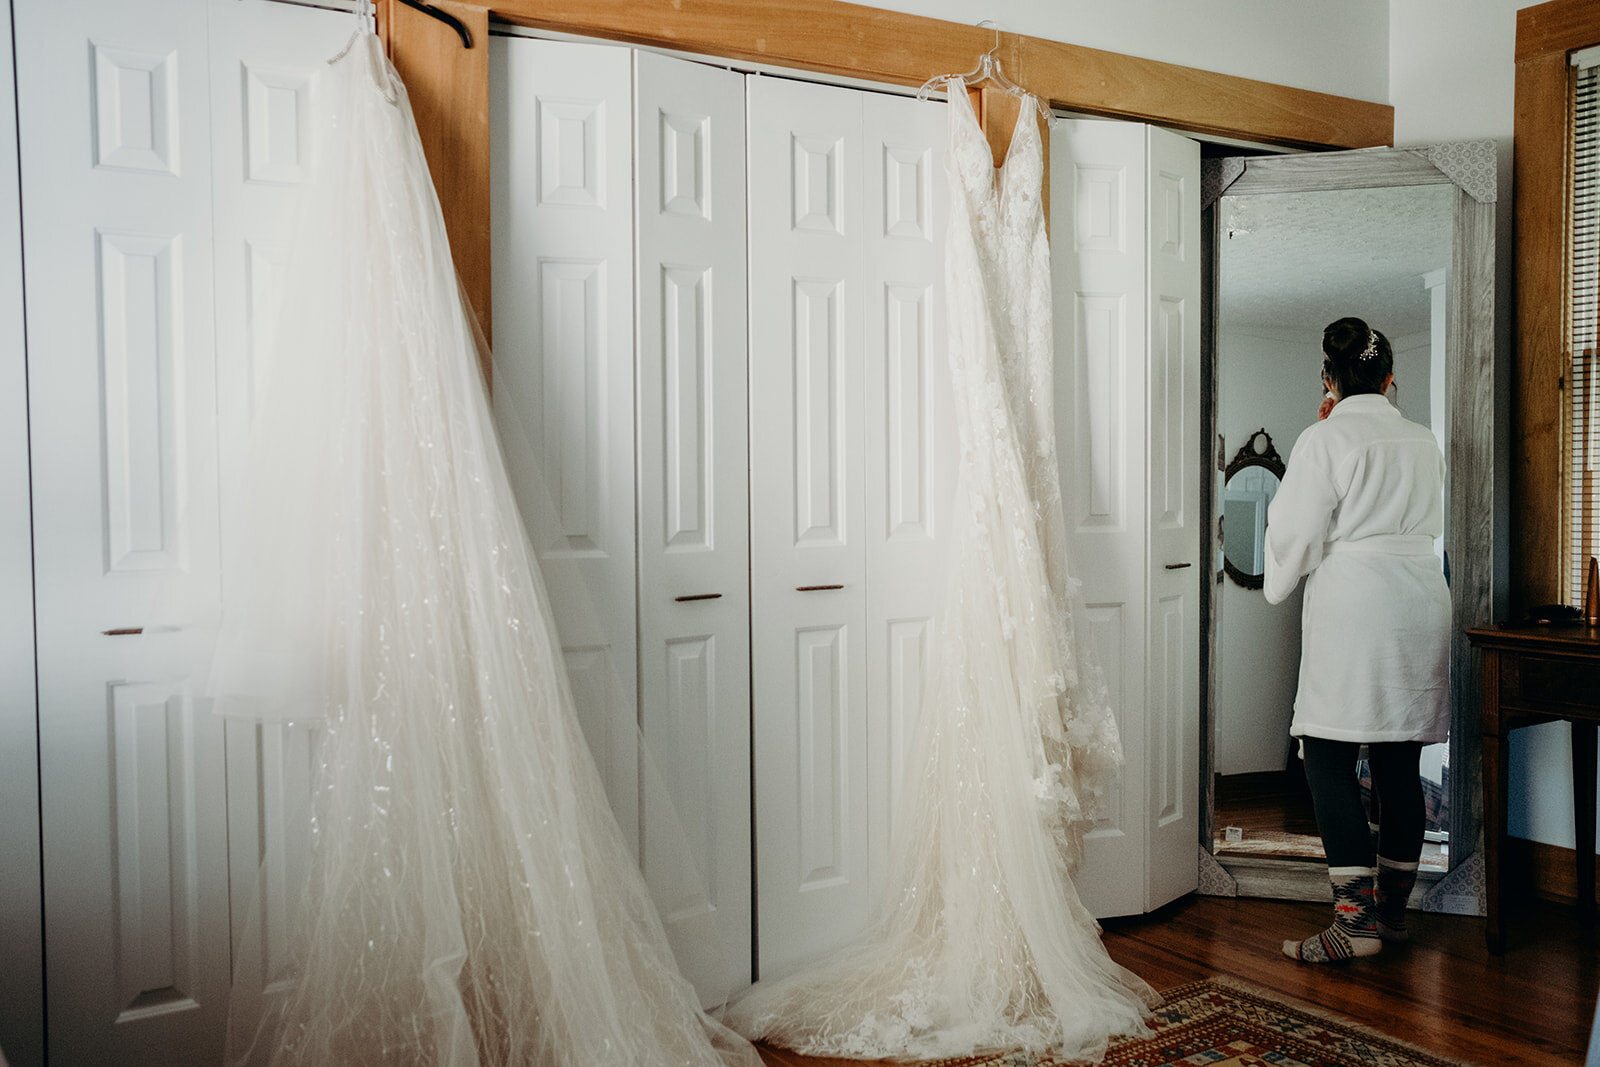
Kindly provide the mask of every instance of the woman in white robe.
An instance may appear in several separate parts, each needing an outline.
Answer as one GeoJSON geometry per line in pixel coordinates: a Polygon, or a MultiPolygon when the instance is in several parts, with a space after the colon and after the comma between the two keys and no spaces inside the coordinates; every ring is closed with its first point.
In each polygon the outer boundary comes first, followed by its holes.
{"type": "Polygon", "coordinates": [[[1334,892],[1335,923],[1314,937],[1284,943],[1285,954],[1310,963],[1377,954],[1385,940],[1405,939],[1404,912],[1420,857],[1424,819],[1418,764],[1422,745],[1447,739],[1450,596],[1434,546],[1443,526],[1444,460],[1432,431],[1403,418],[1384,396],[1393,380],[1389,340],[1359,319],[1345,317],[1325,329],[1323,375],[1326,394],[1318,420],[1298,438],[1268,514],[1263,590],[1269,603],[1279,603],[1307,576],[1302,615],[1302,657],[1291,734],[1299,737],[1334,892]],[[1361,745],[1366,745],[1379,807],[1379,838],[1375,856],[1355,770],[1361,745]]]}

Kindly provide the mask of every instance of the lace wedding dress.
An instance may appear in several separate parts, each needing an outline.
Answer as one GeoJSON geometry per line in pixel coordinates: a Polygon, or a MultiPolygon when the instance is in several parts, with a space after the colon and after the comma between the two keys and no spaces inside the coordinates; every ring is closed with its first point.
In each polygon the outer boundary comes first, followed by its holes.
{"type": "Polygon", "coordinates": [[[402,83],[368,31],[326,70],[327,120],[319,142],[318,175],[286,274],[286,309],[257,409],[247,477],[246,549],[225,577],[225,621],[209,685],[222,711],[318,724],[309,886],[296,912],[295,969],[279,1008],[254,1021],[236,1000],[235,1054],[279,1064],[561,1065],[760,1065],[750,1045],[705,1016],[676,964],[636,863],[616,824],[579,727],[542,579],[503,466],[479,369],[480,341],[459,292],[442,218],[402,83]]]}
{"type": "Polygon", "coordinates": [[[723,1020],[744,1035],[812,1054],[872,1058],[947,1058],[985,1049],[1051,1050],[1068,1058],[1099,1058],[1110,1035],[1143,1032],[1147,1008],[1160,1000],[1146,984],[1110,959],[1071,879],[1084,834],[1120,761],[1120,742],[1102,681],[1083,655],[1074,619],[1053,423],[1050,273],[1041,203],[1042,151],[1028,100],[998,177],[963,84],[952,80],[947,168],[952,191],[946,250],[947,323],[960,443],[953,560],[926,703],[917,726],[880,915],[863,941],[794,975],[759,983],[728,1008],[723,1020]]]}

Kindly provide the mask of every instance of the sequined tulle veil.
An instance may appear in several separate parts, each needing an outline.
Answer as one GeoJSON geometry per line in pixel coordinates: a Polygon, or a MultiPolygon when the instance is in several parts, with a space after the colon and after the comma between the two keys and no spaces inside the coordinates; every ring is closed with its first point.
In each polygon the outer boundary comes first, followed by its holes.
{"type": "Polygon", "coordinates": [[[762,981],[730,1007],[724,1019],[739,1032],[812,1054],[875,1058],[957,1057],[980,1049],[1052,1049],[1070,1058],[1100,1056],[1111,1034],[1141,1032],[1147,1007],[1158,999],[1145,983],[1109,959],[1071,875],[1107,784],[1120,767],[1120,744],[1103,683],[1083,652],[1075,624],[1053,423],[1049,255],[1041,207],[1042,149],[1034,123],[1020,122],[997,182],[990,148],[959,83],[952,83],[948,168],[952,206],[945,253],[949,347],[961,451],[950,578],[929,683],[907,768],[880,917],[860,943],[788,977],[762,981]]]}
{"type": "Polygon", "coordinates": [[[694,990],[680,974],[634,858],[618,828],[578,725],[538,564],[518,516],[486,400],[475,328],[463,306],[437,201],[402,85],[369,32],[324,71],[325,127],[319,140],[318,174],[287,269],[284,315],[252,425],[244,551],[225,579],[224,628],[209,686],[222,711],[317,724],[313,839],[306,893],[291,917],[293,965],[283,991],[235,1003],[233,1053],[248,1061],[316,1065],[679,1065],[760,1067],[753,1048],[702,1014],[694,990]]]}

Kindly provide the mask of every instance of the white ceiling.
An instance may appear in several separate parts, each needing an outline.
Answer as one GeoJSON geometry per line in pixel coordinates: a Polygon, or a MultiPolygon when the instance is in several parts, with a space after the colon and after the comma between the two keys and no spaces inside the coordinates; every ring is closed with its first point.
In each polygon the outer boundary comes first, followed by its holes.
{"type": "Polygon", "coordinates": [[[1237,196],[1222,198],[1219,261],[1221,326],[1225,329],[1265,328],[1319,333],[1325,324],[1349,314],[1362,318],[1393,339],[1429,330],[1429,301],[1420,276],[1450,264],[1454,186],[1443,184],[1400,188],[1237,196]]]}

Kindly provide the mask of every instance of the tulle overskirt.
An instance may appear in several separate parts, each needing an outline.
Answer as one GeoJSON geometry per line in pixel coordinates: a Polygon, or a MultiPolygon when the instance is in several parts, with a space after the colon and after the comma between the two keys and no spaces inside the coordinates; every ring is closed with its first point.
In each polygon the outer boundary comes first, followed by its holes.
{"type": "Polygon", "coordinates": [[[760,1065],[750,1046],[706,1017],[676,965],[633,855],[616,824],[578,723],[538,563],[520,521],[486,403],[478,335],[461,298],[436,197],[404,92],[374,36],[364,35],[327,70],[328,124],[319,141],[318,174],[286,274],[285,315],[262,383],[246,481],[252,499],[242,525],[247,546],[225,582],[224,628],[209,685],[221,711],[317,725],[310,880],[294,920],[296,968],[285,992],[255,1002],[271,1008],[262,1019],[234,1019],[237,1054],[278,1064],[760,1065]]]}

